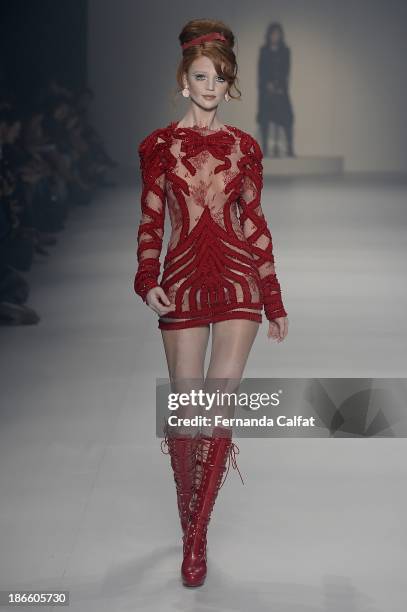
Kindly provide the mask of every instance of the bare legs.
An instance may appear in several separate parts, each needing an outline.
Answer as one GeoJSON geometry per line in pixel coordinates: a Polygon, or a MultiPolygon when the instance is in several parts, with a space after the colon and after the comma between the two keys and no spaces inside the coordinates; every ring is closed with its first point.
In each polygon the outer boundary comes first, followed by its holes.
{"type": "Polygon", "coordinates": [[[218,322],[213,324],[213,333],[210,362],[207,373],[207,378],[232,378],[237,379],[242,376],[248,357],[259,327],[259,323],[253,321],[241,319],[232,319],[230,320],[218,322]]]}
{"type": "MultiPolygon", "coordinates": [[[[243,319],[234,319],[213,323],[211,354],[206,379],[240,379],[242,375],[259,327],[259,323],[243,319]]],[[[210,333],[209,325],[200,327],[176,330],[161,330],[167,362],[170,380],[175,381],[183,379],[197,379],[203,382],[205,377],[204,372],[205,357],[210,333]]]]}
{"type": "Polygon", "coordinates": [[[209,325],[205,326],[174,330],[161,330],[167,362],[169,374],[169,379],[174,380],[184,378],[204,378],[204,365],[206,352],[210,333],[209,325]]]}
{"type": "MultiPolygon", "coordinates": [[[[184,586],[200,586],[204,582],[206,575],[206,550],[207,530],[213,508],[226,467],[227,459],[234,446],[231,441],[231,435],[225,438],[225,428],[216,428],[212,426],[198,435],[195,454],[191,449],[188,454],[193,455],[190,461],[184,449],[173,449],[173,465],[178,494],[178,502],[183,530],[183,561],[180,569],[184,586]],[[192,482],[188,476],[193,473],[192,482]]],[[[221,321],[213,324],[211,354],[206,378],[204,379],[204,369],[205,357],[209,336],[209,326],[179,330],[161,330],[163,338],[171,383],[178,390],[187,391],[197,384],[207,392],[214,391],[232,393],[238,386],[253,343],[258,331],[259,323],[243,319],[233,319],[226,321],[221,321]]],[[[229,416],[231,406],[216,406],[216,413],[229,416]]]]}
{"type": "MultiPolygon", "coordinates": [[[[204,326],[175,330],[161,330],[167,362],[172,392],[179,393],[188,393],[193,389],[199,390],[203,388],[204,380],[204,367],[206,351],[208,343],[210,331],[209,325],[204,326]]],[[[191,417],[197,415],[196,408],[188,406],[182,406],[177,411],[177,417],[191,417]]],[[[171,429],[173,433],[183,434],[192,432],[192,428],[172,427],[171,429]]]]}
{"type": "Polygon", "coordinates": [[[173,390],[186,392],[190,391],[192,386],[199,385],[209,392],[217,390],[227,392],[232,392],[241,378],[254,341],[258,331],[259,323],[243,319],[232,319],[213,323],[211,353],[206,379],[204,373],[205,358],[210,332],[209,325],[200,327],[175,330],[161,330],[163,339],[170,379],[173,383],[173,390]]]}
{"type": "MultiPolygon", "coordinates": [[[[212,324],[212,340],[211,355],[207,374],[207,378],[240,378],[242,374],[259,327],[259,322],[242,319],[231,319],[227,321],[221,321],[212,324]]],[[[189,378],[204,378],[205,357],[209,339],[209,325],[199,327],[192,327],[188,329],[179,329],[161,330],[170,379],[189,378]]]]}
{"type": "MultiPolygon", "coordinates": [[[[209,393],[219,390],[220,392],[231,393],[236,389],[242,376],[248,357],[259,327],[259,323],[253,321],[241,319],[234,319],[213,324],[211,355],[205,382],[205,391],[209,393]]],[[[234,416],[234,406],[218,406],[218,414],[225,416],[234,416]]],[[[210,434],[209,430],[202,428],[203,433],[210,434]]]]}

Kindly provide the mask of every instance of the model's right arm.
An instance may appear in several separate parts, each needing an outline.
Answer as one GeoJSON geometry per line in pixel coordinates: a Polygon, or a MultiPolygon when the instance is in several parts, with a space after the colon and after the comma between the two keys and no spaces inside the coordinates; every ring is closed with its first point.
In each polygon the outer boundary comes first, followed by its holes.
{"type": "Polygon", "coordinates": [[[164,233],[165,211],[165,141],[159,137],[159,130],[156,130],[142,140],[138,148],[142,183],[141,204],[141,218],[138,231],[137,240],[138,245],[137,252],[138,267],[134,282],[134,290],[146,303],[146,297],[149,290],[159,285],[158,280],[160,273],[160,257],[164,233]]]}

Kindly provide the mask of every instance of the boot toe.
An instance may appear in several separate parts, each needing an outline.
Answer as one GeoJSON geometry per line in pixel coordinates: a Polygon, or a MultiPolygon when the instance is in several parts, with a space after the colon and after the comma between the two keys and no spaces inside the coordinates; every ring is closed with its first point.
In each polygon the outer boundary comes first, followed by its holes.
{"type": "Polygon", "coordinates": [[[206,573],[207,569],[205,560],[203,558],[198,560],[192,560],[188,558],[185,558],[182,564],[181,571],[182,578],[184,585],[189,586],[200,586],[204,581],[206,577],[206,573]]]}

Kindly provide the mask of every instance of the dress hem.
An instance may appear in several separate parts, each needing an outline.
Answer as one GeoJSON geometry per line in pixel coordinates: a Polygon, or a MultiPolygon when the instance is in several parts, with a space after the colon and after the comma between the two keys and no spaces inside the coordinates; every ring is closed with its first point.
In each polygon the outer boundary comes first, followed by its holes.
{"type": "Polygon", "coordinates": [[[251,320],[262,324],[262,315],[257,313],[252,313],[241,311],[243,312],[229,312],[218,314],[214,314],[207,317],[194,320],[193,319],[177,322],[166,322],[159,320],[158,323],[158,328],[163,330],[182,329],[194,327],[207,326],[211,323],[215,323],[221,321],[233,319],[240,319],[251,320]]]}

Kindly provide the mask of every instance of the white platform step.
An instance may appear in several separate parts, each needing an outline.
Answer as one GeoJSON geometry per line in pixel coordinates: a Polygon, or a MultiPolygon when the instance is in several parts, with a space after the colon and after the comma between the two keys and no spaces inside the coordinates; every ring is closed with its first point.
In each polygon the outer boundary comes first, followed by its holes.
{"type": "Polygon", "coordinates": [[[264,176],[276,176],[317,175],[338,175],[343,174],[344,168],[344,157],[338,157],[299,156],[294,158],[282,157],[284,158],[266,157],[263,158],[263,166],[264,176]]]}

